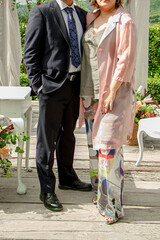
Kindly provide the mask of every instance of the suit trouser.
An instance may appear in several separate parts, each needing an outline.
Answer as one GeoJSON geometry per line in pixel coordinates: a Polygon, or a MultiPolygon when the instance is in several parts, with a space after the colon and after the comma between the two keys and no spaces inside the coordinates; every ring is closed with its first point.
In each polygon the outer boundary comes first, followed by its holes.
{"type": "Polygon", "coordinates": [[[55,181],[56,183],[55,175],[52,170],[54,161],[54,150],[56,150],[57,163],[58,167],[58,175],[60,184],[69,184],[79,178],[73,168],[73,159],[75,144],[74,130],[75,128],[79,113],[79,77],[73,81],[75,82],[66,81],[61,88],[49,94],[39,93],[39,118],[37,130],[37,139],[36,156],[37,170],[40,182],[41,190],[42,192],[46,193],[55,191],[55,181]]]}

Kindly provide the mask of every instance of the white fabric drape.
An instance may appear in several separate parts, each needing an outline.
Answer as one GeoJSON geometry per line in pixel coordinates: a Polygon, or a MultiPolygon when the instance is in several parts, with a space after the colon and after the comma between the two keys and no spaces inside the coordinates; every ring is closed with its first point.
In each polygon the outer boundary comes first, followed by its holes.
{"type": "Polygon", "coordinates": [[[125,7],[127,11],[131,14],[135,22],[137,30],[138,41],[137,46],[137,59],[136,63],[135,84],[137,90],[140,85],[142,85],[144,89],[147,88],[148,76],[148,65],[149,37],[149,18],[150,4],[150,0],[129,0],[129,4],[125,7]]]}
{"type": "Polygon", "coordinates": [[[19,86],[20,70],[21,56],[22,56],[21,52],[21,48],[20,33],[18,17],[16,7],[13,11],[12,9],[10,0],[0,0],[0,85],[3,86],[19,86]]]}

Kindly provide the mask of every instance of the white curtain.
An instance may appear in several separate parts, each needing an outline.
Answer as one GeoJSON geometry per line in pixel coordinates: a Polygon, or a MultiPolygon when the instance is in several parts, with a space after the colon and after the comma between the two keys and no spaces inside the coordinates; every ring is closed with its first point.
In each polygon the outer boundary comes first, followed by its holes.
{"type": "Polygon", "coordinates": [[[147,89],[148,75],[148,65],[149,37],[149,20],[150,4],[150,0],[129,0],[129,4],[125,6],[126,10],[131,14],[135,22],[137,30],[138,41],[137,48],[137,56],[136,69],[135,80],[136,90],[141,84],[145,90],[146,87],[147,89]]]}
{"type": "Polygon", "coordinates": [[[0,85],[3,86],[18,86],[19,84],[20,73],[21,53],[21,46],[20,33],[18,17],[16,7],[12,11],[11,0],[0,0],[0,85]]]}

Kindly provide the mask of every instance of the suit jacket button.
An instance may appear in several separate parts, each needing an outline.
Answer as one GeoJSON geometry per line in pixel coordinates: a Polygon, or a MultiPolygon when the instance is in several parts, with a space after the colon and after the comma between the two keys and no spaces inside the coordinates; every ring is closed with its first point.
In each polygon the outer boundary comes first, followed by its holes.
{"type": "Polygon", "coordinates": [[[104,50],[102,48],[98,48],[98,51],[101,52],[104,50]]]}

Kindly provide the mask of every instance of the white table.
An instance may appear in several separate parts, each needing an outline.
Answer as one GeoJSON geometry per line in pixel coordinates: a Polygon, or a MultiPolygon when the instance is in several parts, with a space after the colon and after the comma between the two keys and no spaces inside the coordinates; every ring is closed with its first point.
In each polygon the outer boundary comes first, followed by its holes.
{"type": "MultiPolygon", "coordinates": [[[[29,137],[31,136],[32,111],[32,103],[30,95],[30,87],[7,86],[6,86],[0,86],[0,115],[3,115],[11,119],[13,123],[16,133],[25,133],[23,134],[29,137]]],[[[18,185],[17,192],[19,194],[25,194],[27,191],[27,187],[22,183],[21,176],[22,156],[23,155],[18,153],[17,160],[18,185]]],[[[30,144],[30,140],[26,140],[26,152],[25,165],[27,170],[30,171],[29,164],[29,156],[30,144]]],[[[22,139],[21,138],[18,142],[19,147],[23,150],[24,144],[24,143],[22,139]]]]}
{"type": "Polygon", "coordinates": [[[140,163],[142,159],[143,155],[143,134],[145,133],[149,136],[153,138],[160,139],[160,117],[152,117],[150,118],[140,119],[138,129],[137,136],[139,147],[139,157],[136,163],[136,165],[137,167],[140,163]]]}

